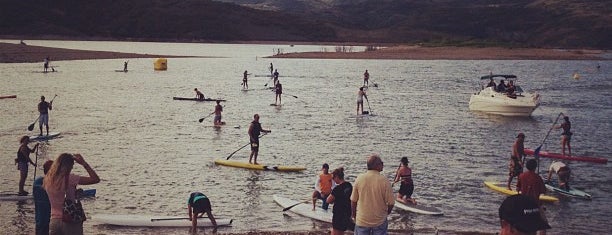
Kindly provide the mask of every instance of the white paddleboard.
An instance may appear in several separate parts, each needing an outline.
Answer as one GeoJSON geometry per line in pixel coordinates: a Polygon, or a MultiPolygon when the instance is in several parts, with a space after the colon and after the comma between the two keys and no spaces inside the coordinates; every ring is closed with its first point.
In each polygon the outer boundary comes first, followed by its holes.
{"type": "Polygon", "coordinates": [[[60,136],[61,133],[59,132],[50,132],[48,135],[44,134],[42,136],[36,135],[29,136],[30,141],[40,141],[52,139],[56,137],[60,136]]]}
{"type": "MultiPolygon", "coordinates": [[[[99,214],[92,216],[93,221],[99,224],[105,224],[119,226],[153,227],[188,227],[192,226],[191,222],[187,217],[165,216],[130,215],[121,215],[99,214]]],[[[204,217],[205,218],[198,218],[198,227],[212,227],[212,224],[208,218],[204,217]]],[[[233,220],[229,219],[215,218],[218,226],[231,226],[233,220]]]]}
{"type": "MultiPolygon", "coordinates": [[[[294,213],[300,215],[320,221],[324,222],[331,223],[333,214],[331,206],[328,210],[324,210],[319,207],[318,206],[314,212],[312,209],[312,203],[303,203],[293,207],[288,210],[294,213]]],[[[277,195],[273,195],[273,200],[282,207],[285,208],[301,202],[287,198],[277,195]]]]}
{"type": "Polygon", "coordinates": [[[32,195],[20,196],[16,194],[3,194],[1,195],[0,196],[0,201],[18,201],[33,200],[33,196],[32,195]]]}
{"type": "Polygon", "coordinates": [[[421,214],[432,215],[443,215],[443,212],[437,208],[425,206],[418,202],[417,203],[416,205],[412,204],[405,204],[396,198],[395,207],[408,211],[421,214]]]}
{"type": "Polygon", "coordinates": [[[545,184],[546,188],[551,191],[558,193],[565,196],[571,197],[580,198],[588,200],[591,200],[591,195],[583,191],[573,188],[568,189],[570,190],[566,190],[556,187],[556,185],[555,185],[548,183],[550,184],[545,184]]]}

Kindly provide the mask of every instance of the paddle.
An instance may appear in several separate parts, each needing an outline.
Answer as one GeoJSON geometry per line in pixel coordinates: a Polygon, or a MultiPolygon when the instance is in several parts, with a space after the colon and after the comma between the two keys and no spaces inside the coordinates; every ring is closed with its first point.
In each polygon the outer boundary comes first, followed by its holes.
{"type": "Polygon", "coordinates": [[[35,155],[36,159],[35,158],[34,174],[34,181],[36,178],[36,173],[38,166],[38,164],[37,163],[39,154],[38,149],[38,144],[36,144],[35,149],[36,147],[36,151],[35,155]]]}
{"type": "MultiPolygon", "coordinates": [[[[249,143],[241,147],[229,155],[226,159],[227,160],[229,160],[235,153],[249,145],[251,144],[249,143]]],[[[263,137],[264,136],[270,132],[265,132],[265,133],[259,136],[259,138],[263,137]]]]}
{"type": "Polygon", "coordinates": [[[215,113],[213,112],[211,113],[205,117],[198,119],[200,120],[198,120],[201,124],[205,118],[209,117],[215,113]]]}
{"type": "MultiPolygon", "coordinates": [[[[40,114],[38,118],[37,116],[37,118],[33,123],[28,126],[28,131],[32,131],[33,130],[36,123],[39,119],[40,118],[40,114]]],[[[56,97],[57,97],[56,93],[50,102],[51,104],[55,98],[56,97]]]]}
{"type": "Polygon", "coordinates": [[[305,200],[300,202],[284,208],[281,210],[284,212],[291,209],[292,208],[296,206],[301,204],[310,202],[311,199],[307,200],[305,200]]]}
{"type": "Polygon", "coordinates": [[[368,105],[369,111],[368,113],[372,113],[371,110],[368,98],[366,97],[365,96],[368,105]]]}
{"type": "Polygon", "coordinates": [[[560,117],[560,116],[564,114],[561,112],[557,117],[553,124],[547,133],[547,134],[542,142],[534,151],[534,157],[538,162],[538,167],[537,172],[539,172],[539,165],[540,167],[539,160],[539,153],[541,149],[541,148],[545,142],[549,135],[552,130],[556,124],[560,117]]]}

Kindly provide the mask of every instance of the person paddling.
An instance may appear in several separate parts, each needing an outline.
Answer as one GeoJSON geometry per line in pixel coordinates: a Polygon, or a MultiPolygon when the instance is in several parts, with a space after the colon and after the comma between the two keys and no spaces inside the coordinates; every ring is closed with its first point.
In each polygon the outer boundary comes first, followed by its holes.
{"type": "Polygon", "coordinates": [[[38,121],[39,119],[39,127],[40,131],[39,136],[43,136],[43,125],[46,127],[47,135],[49,135],[49,124],[48,126],[49,118],[49,113],[48,115],[49,110],[52,110],[52,104],[53,100],[50,102],[46,102],[44,96],[41,96],[41,101],[38,105],[38,110],[40,115],[38,121]]]}
{"type": "Polygon", "coordinates": [[[17,164],[17,167],[20,172],[19,189],[18,195],[23,196],[28,195],[28,192],[24,190],[25,181],[27,177],[28,173],[28,167],[30,163],[33,167],[37,167],[30,157],[30,153],[33,153],[37,149],[39,145],[38,143],[31,149],[27,146],[30,141],[28,136],[24,136],[20,138],[20,146],[17,153],[17,157],[15,160],[15,164],[17,164]]]}
{"type": "Polygon", "coordinates": [[[201,92],[196,88],[194,88],[194,90],[196,94],[196,99],[200,100],[204,100],[205,98],[203,93],[201,92]]]}
{"type": "Polygon", "coordinates": [[[281,96],[283,92],[282,86],[280,82],[281,81],[278,81],[275,86],[275,95],[276,93],[275,100],[275,104],[277,104],[277,101],[279,106],[282,102],[282,98],[281,96]]]}
{"type": "Polygon", "coordinates": [[[221,120],[222,116],[221,114],[223,110],[223,108],[220,104],[220,100],[217,100],[214,112],[215,116],[214,117],[214,125],[221,125],[224,123],[221,120]]]}
{"type": "Polygon", "coordinates": [[[327,210],[329,205],[327,202],[327,197],[331,194],[332,190],[335,186],[335,184],[333,180],[333,176],[329,172],[329,166],[326,162],[322,166],[322,170],[321,174],[317,175],[315,183],[315,189],[312,195],[312,201],[313,205],[312,210],[314,211],[316,207],[316,201],[320,198],[322,201],[322,209],[327,210]]]}
{"type": "Polygon", "coordinates": [[[569,117],[562,114],[564,119],[564,122],[558,126],[555,127],[555,129],[563,129],[561,142],[562,146],[562,154],[566,156],[565,151],[567,145],[568,152],[571,157],[571,146],[570,141],[571,143],[571,137],[573,133],[571,131],[571,122],[569,121],[569,117]]]}
{"type": "Polygon", "coordinates": [[[246,69],[243,74],[243,81],[242,86],[243,84],[243,89],[248,89],[248,73],[246,69]]]}
{"type": "Polygon", "coordinates": [[[272,131],[263,129],[260,124],[259,121],[260,116],[258,114],[254,114],[254,119],[251,123],[250,128],[249,126],[248,132],[250,139],[251,151],[249,159],[249,163],[256,164],[258,164],[257,161],[258,152],[259,148],[259,137],[261,132],[268,133],[272,131]]]}
{"type": "Polygon", "coordinates": [[[365,70],[363,78],[364,82],[364,86],[368,86],[369,84],[369,75],[370,77],[368,70],[365,70]]]}
{"type": "Polygon", "coordinates": [[[360,87],[358,92],[357,105],[357,115],[361,114],[360,113],[359,111],[361,106],[361,113],[363,113],[363,98],[367,99],[367,96],[365,90],[364,92],[364,87],[360,87]]]}

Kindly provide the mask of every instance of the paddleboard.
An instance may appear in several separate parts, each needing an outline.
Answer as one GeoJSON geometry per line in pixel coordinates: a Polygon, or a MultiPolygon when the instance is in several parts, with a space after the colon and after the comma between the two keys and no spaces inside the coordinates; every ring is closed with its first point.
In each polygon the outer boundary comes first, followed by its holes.
{"type": "Polygon", "coordinates": [[[13,98],[17,98],[17,96],[15,95],[8,95],[6,96],[0,96],[0,99],[13,98]]]}
{"type": "MultiPolygon", "coordinates": [[[[484,184],[491,189],[498,192],[508,195],[515,195],[519,193],[516,190],[514,185],[511,186],[513,190],[508,190],[507,187],[507,183],[505,182],[498,183],[498,182],[485,181],[484,184]]],[[[555,197],[546,195],[540,195],[540,201],[549,202],[557,202],[559,199],[555,197]]]]}
{"type": "Polygon", "coordinates": [[[221,124],[206,125],[205,127],[212,127],[219,128],[227,124],[225,122],[221,122],[221,124]]]}
{"type": "Polygon", "coordinates": [[[282,104],[270,104],[270,106],[282,106],[282,104]]]}
{"type": "Polygon", "coordinates": [[[412,212],[421,214],[432,215],[443,215],[443,212],[437,208],[433,207],[426,206],[421,203],[417,202],[417,204],[416,205],[411,203],[407,204],[406,204],[402,202],[396,198],[396,200],[395,207],[412,212]]]}
{"type": "MultiPolygon", "coordinates": [[[[92,220],[99,224],[105,224],[119,226],[155,227],[191,227],[192,224],[188,217],[162,216],[136,215],[138,214],[125,215],[97,214],[99,215],[92,215],[92,220]]],[[[211,227],[213,226],[209,219],[205,217],[198,219],[197,227],[211,227]]],[[[231,226],[233,219],[215,218],[217,226],[231,226]]]]}
{"type": "Polygon", "coordinates": [[[216,100],[223,101],[227,101],[223,99],[218,99],[206,98],[202,100],[202,99],[193,98],[181,97],[173,97],[173,100],[177,100],[192,101],[196,101],[200,102],[207,101],[218,101],[216,100]]]}
{"type": "MultiPolygon", "coordinates": [[[[552,153],[545,151],[540,151],[538,156],[542,157],[558,159],[574,161],[592,162],[593,163],[607,164],[608,160],[608,159],[601,157],[576,156],[569,156],[557,153],[552,153]]],[[[525,154],[530,155],[534,155],[535,151],[535,150],[530,149],[526,148],[524,150],[525,154]]]]}
{"type": "Polygon", "coordinates": [[[45,135],[43,134],[42,136],[36,135],[29,136],[30,141],[42,141],[52,139],[56,137],[60,136],[61,133],[59,132],[52,132],[47,135],[45,135]]]}
{"type": "MultiPolygon", "coordinates": [[[[0,194],[0,201],[18,201],[33,200],[33,195],[19,196],[20,195],[13,193],[9,193],[11,194],[0,194]]],[[[82,196],[86,198],[87,197],[95,197],[96,193],[96,189],[85,189],[84,191],[83,189],[83,194],[82,196]]]]}
{"type": "Polygon", "coordinates": [[[250,169],[254,170],[275,171],[281,171],[294,172],[306,170],[306,168],[305,167],[295,166],[274,166],[257,164],[251,164],[247,162],[239,161],[226,160],[220,159],[218,159],[214,161],[216,165],[221,165],[240,168],[250,169]]]}
{"type": "MultiPolygon", "coordinates": [[[[333,215],[332,208],[327,209],[329,210],[324,210],[319,207],[314,212],[312,209],[312,204],[308,203],[302,203],[296,206],[295,206],[288,210],[296,214],[324,222],[331,223],[333,215]]],[[[293,200],[279,195],[273,195],[273,200],[279,205],[284,208],[300,203],[300,201],[293,200]]]]}
{"type": "Polygon", "coordinates": [[[116,72],[126,72],[127,74],[128,70],[113,70],[116,72]]]}
{"type": "Polygon", "coordinates": [[[591,200],[591,195],[583,191],[574,188],[570,188],[570,190],[569,191],[564,189],[559,188],[554,185],[550,183],[546,184],[545,183],[546,188],[551,191],[569,197],[581,198],[582,199],[591,200]]]}

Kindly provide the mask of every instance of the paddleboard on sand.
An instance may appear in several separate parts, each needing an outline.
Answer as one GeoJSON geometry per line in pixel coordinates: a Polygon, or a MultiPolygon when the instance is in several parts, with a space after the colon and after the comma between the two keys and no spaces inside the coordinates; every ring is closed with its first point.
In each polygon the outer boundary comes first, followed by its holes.
{"type": "MultiPolygon", "coordinates": [[[[5,194],[0,194],[0,201],[18,201],[33,200],[33,196],[32,194],[24,196],[19,196],[18,194],[14,193],[7,193],[5,194]]],[[[83,192],[82,197],[86,198],[89,197],[95,197],[96,193],[96,189],[84,189],[83,192]]]]}
{"type": "MultiPolygon", "coordinates": [[[[540,151],[538,156],[542,157],[558,159],[574,161],[592,162],[593,163],[607,164],[608,160],[608,159],[602,157],[598,157],[576,156],[569,156],[557,153],[552,153],[545,151],[540,151]]],[[[533,155],[535,154],[535,150],[529,149],[525,148],[527,149],[524,149],[525,154],[529,155],[533,155]]]]}
{"type": "MultiPolygon", "coordinates": [[[[508,195],[514,195],[518,194],[518,193],[514,187],[516,187],[513,185],[511,186],[513,190],[508,190],[507,187],[507,183],[505,182],[497,182],[485,181],[484,184],[491,189],[498,192],[508,195]]],[[[546,195],[540,195],[540,201],[549,202],[557,202],[559,199],[555,197],[546,195]]]]}
{"type": "Polygon", "coordinates": [[[324,210],[319,207],[313,212],[311,203],[303,203],[299,204],[301,202],[294,200],[278,195],[273,195],[273,200],[279,205],[284,208],[297,204],[299,205],[292,207],[289,211],[299,215],[314,219],[320,221],[330,223],[332,222],[332,217],[333,215],[331,206],[328,210],[324,210]]]}
{"type": "Polygon", "coordinates": [[[196,101],[200,102],[207,101],[218,101],[216,100],[223,101],[227,101],[223,99],[214,99],[210,98],[200,99],[195,98],[179,97],[173,97],[173,100],[177,100],[192,101],[196,101]]]}
{"type": "MultiPolygon", "coordinates": [[[[99,224],[105,224],[119,226],[155,227],[191,227],[192,223],[188,217],[159,216],[141,215],[121,215],[101,214],[96,215],[92,215],[92,220],[99,224]]],[[[209,219],[205,217],[198,219],[197,227],[211,227],[213,226],[209,219]]],[[[218,226],[231,226],[233,219],[215,218],[218,226]]]]}
{"type": "Polygon", "coordinates": [[[50,132],[48,135],[44,134],[42,136],[36,135],[29,136],[30,141],[39,141],[52,139],[56,137],[60,136],[61,133],[59,132],[50,132]]]}
{"type": "Polygon", "coordinates": [[[421,214],[432,215],[443,215],[443,212],[437,208],[433,207],[425,206],[418,202],[417,203],[416,205],[411,203],[406,204],[396,198],[396,200],[395,207],[412,212],[421,214]]]}
{"type": "Polygon", "coordinates": [[[569,187],[571,188],[568,190],[563,189],[559,188],[551,183],[544,184],[548,190],[565,196],[570,197],[580,198],[582,199],[591,200],[591,195],[583,191],[573,188],[569,187]]]}
{"type": "Polygon", "coordinates": [[[220,159],[218,159],[214,161],[216,165],[221,165],[240,168],[250,169],[254,170],[275,171],[282,171],[293,172],[306,170],[306,168],[305,167],[295,166],[274,166],[257,164],[251,164],[247,162],[239,161],[226,160],[220,159]]]}

